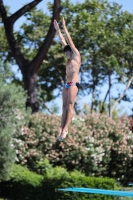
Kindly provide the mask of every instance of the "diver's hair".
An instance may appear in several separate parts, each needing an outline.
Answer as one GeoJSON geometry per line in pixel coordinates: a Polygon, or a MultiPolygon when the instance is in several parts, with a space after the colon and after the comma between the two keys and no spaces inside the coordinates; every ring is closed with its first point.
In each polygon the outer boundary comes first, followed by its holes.
{"type": "Polygon", "coordinates": [[[68,45],[67,44],[64,48],[64,52],[68,51],[72,52],[72,50],[70,46],[68,45]]]}

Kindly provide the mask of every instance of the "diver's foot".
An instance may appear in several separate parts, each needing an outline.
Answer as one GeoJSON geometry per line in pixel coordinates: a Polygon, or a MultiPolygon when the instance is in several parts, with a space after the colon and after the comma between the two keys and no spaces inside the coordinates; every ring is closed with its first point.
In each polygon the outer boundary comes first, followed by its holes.
{"type": "Polygon", "coordinates": [[[68,131],[63,131],[58,138],[59,141],[63,141],[66,137],[68,133],[68,131]]]}
{"type": "Polygon", "coordinates": [[[62,128],[59,128],[58,133],[59,133],[58,136],[59,138],[62,132],[62,128]]]}

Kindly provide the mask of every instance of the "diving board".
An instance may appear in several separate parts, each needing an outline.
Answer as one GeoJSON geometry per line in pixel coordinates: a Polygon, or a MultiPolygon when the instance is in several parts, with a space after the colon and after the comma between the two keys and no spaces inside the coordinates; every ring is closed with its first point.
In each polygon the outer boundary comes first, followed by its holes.
{"type": "Polygon", "coordinates": [[[78,188],[72,187],[74,188],[62,188],[58,189],[58,191],[62,191],[73,192],[79,192],[86,193],[101,194],[107,195],[120,196],[128,196],[133,197],[133,192],[127,191],[110,190],[101,189],[85,188],[78,188]]]}

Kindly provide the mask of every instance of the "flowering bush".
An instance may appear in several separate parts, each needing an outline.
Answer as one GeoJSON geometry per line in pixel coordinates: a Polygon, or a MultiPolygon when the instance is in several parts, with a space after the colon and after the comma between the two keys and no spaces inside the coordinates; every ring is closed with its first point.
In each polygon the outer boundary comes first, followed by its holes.
{"type": "Polygon", "coordinates": [[[127,117],[127,118],[129,121],[129,127],[132,132],[133,132],[133,118],[131,117],[127,117]]]}
{"type": "Polygon", "coordinates": [[[124,121],[118,120],[115,121],[108,117],[103,115],[97,115],[95,114],[82,118],[77,117],[73,119],[72,123],[69,129],[69,133],[66,139],[62,142],[57,142],[58,129],[60,125],[60,117],[55,115],[51,116],[38,113],[30,118],[31,120],[28,126],[23,127],[21,135],[14,138],[14,143],[17,153],[18,162],[22,164],[22,165],[26,165],[34,170],[34,166],[36,165],[36,162],[46,157],[54,166],[60,166],[65,167],[69,170],[73,170],[76,169],[83,172],[87,175],[98,176],[106,176],[118,178],[125,176],[124,179],[126,179],[132,175],[133,175],[133,171],[131,167],[132,161],[132,150],[133,138],[132,133],[129,128],[129,122],[126,118],[122,120],[124,121]]]}

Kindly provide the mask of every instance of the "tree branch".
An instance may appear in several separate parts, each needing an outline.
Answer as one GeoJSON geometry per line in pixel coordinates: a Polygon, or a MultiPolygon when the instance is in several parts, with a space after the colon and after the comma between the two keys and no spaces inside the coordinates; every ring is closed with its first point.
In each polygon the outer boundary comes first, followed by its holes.
{"type": "Polygon", "coordinates": [[[49,30],[43,43],[39,51],[36,56],[33,60],[31,64],[31,67],[34,72],[37,72],[45,57],[52,42],[52,40],[54,36],[56,31],[53,25],[53,22],[55,18],[58,22],[59,18],[59,15],[61,10],[60,1],[61,0],[54,0],[53,13],[52,19],[51,20],[51,24],[49,30]]]}
{"type": "Polygon", "coordinates": [[[5,20],[9,17],[7,17],[7,13],[5,8],[3,4],[3,0],[0,0],[0,14],[2,18],[2,20],[6,21],[5,20]]]}
{"type": "Polygon", "coordinates": [[[102,106],[100,112],[101,113],[103,113],[104,109],[105,102],[109,93],[110,88],[108,88],[108,91],[107,91],[103,101],[102,106]]]}
{"type": "Polygon", "coordinates": [[[11,20],[10,21],[10,17],[7,16],[7,12],[5,8],[2,0],[0,0],[0,14],[2,18],[2,20],[4,24],[5,31],[8,42],[11,49],[11,51],[14,57],[22,72],[23,72],[24,68],[23,70],[23,65],[27,63],[27,62],[20,50],[20,49],[17,43],[13,34],[13,24],[11,20]]]}
{"type": "Polygon", "coordinates": [[[125,95],[133,80],[133,74],[130,79],[129,79],[125,89],[123,93],[123,94],[120,95],[120,96],[115,102],[111,109],[111,114],[113,112],[116,107],[118,103],[125,95]]]}
{"type": "Polygon", "coordinates": [[[24,6],[8,18],[7,13],[3,3],[3,0],[0,0],[0,14],[2,18],[2,20],[4,24],[6,35],[9,45],[11,49],[11,51],[16,61],[22,72],[23,74],[24,72],[24,65],[25,67],[28,63],[28,62],[24,57],[15,39],[13,32],[13,26],[14,22],[24,14],[30,10],[34,7],[40,2],[43,0],[35,0],[28,4],[24,6]]]}
{"type": "Polygon", "coordinates": [[[46,104],[47,103],[43,102],[45,108],[47,109],[50,114],[54,114],[51,110],[46,104]]]}
{"type": "Polygon", "coordinates": [[[24,6],[16,12],[9,17],[9,19],[12,21],[13,25],[15,21],[27,12],[31,10],[33,8],[39,3],[43,0],[35,0],[30,3],[24,6]]]}

